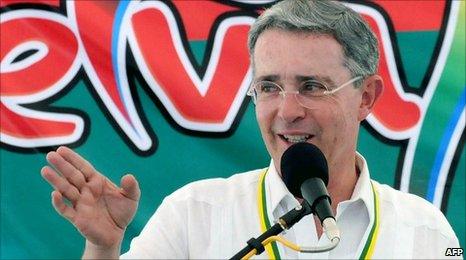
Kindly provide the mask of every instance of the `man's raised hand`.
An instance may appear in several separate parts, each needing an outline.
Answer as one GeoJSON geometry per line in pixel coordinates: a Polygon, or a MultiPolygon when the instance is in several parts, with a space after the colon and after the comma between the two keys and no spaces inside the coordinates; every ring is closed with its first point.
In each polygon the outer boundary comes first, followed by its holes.
{"type": "Polygon", "coordinates": [[[42,177],[50,183],[54,189],[52,193],[52,203],[57,212],[72,223],[86,239],[96,247],[102,249],[119,248],[126,228],[134,216],[137,208],[140,195],[140,189],[134,176],[128,174],[121,178],[121,188],[118,187],[107,178],[94,169],[92,165],[78,154],[66,147],[61,146],[55,151],[48,153],[46,157],[51,166],[44,166],[41,170],[42,177]],[[69,200],[67,204],[64,199],[69,200]]]}

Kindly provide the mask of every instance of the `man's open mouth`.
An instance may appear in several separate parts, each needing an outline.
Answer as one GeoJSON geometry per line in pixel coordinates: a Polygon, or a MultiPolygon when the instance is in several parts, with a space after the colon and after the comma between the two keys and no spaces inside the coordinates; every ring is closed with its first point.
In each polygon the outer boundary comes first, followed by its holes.
{"type": "Polygon", "coordinates": [[[281,138],[286,141],[292,143],[306,142],[309,139],[313,137],[314,136],[307,134],[309,135],[283,135],[279,134],[280,138],[281,138]]]}

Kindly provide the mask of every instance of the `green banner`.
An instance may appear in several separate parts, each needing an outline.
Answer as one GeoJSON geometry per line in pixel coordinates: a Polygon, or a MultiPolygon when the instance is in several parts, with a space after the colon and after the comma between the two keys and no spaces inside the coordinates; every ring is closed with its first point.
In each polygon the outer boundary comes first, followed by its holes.
{"type": "MultiPolygon", "coordinates": [[[[252,78],[246,45],[248,29],[261,10],[274,1],[227,1],[115,1],[1,0],[0,5],[1,106],[0,110],[1,242],[0,259],[68,259],[81,257],[84,240],[71,224],[57,214],[51,204],[51,187],[40,177],[40,170],[46,163],[45,154],[61,145],[69,146],[85,157],[101,172],[117,183],[123,174],[132,173],[138,179],[142,192],[139,208],[125,235],[123,250],[127,250],[131,239],[138,234],[165,196],[192,181],[214,177],[227,177],[233,174],[267,166],[270,160],[256,122],[254,105],[245,94],[252,78]]],[[[361,128],[357,150],[366,157],[373,178],[403,191],[416,194],[431,202],[443,211],[459,238],[461,247],[465,248],[465,174],[466,170],[465,135],[466,62],[465,45],[465,1],[383,1],[344,3],[363,15],[378,36],[381,50],[380,73],[385,82],[385,91],[373,113],[361,128]]]]}

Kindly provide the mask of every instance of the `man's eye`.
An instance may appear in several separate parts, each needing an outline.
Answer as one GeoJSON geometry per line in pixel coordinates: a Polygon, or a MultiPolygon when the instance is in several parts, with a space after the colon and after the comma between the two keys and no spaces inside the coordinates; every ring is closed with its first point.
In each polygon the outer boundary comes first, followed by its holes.
{"type": "Polygon", "coordinates": [[[277,85],[270,82],[262,82],[258,84],[258,91],[261,93],[275,93],[280,91],[279,87],[277,85]]]}
{"type": "Polygon", "coordinates": [[[321,83],[316,81],[307,81],[303,83],[301,87],[300,92],[304,94],[309,93],[319,93],[323,92],[327,90],[325,86],[321,83]]]}

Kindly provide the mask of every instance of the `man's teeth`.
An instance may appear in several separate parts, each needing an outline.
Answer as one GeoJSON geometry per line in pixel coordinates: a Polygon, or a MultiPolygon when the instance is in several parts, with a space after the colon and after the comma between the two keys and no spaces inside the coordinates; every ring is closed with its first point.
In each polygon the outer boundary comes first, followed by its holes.
{"type": "Polygon", "coordinates": [[[283,135],[285,139],[289,142],[296,143],[300,142],[304,142],[311,136],[309,135],[283,135]]]}

